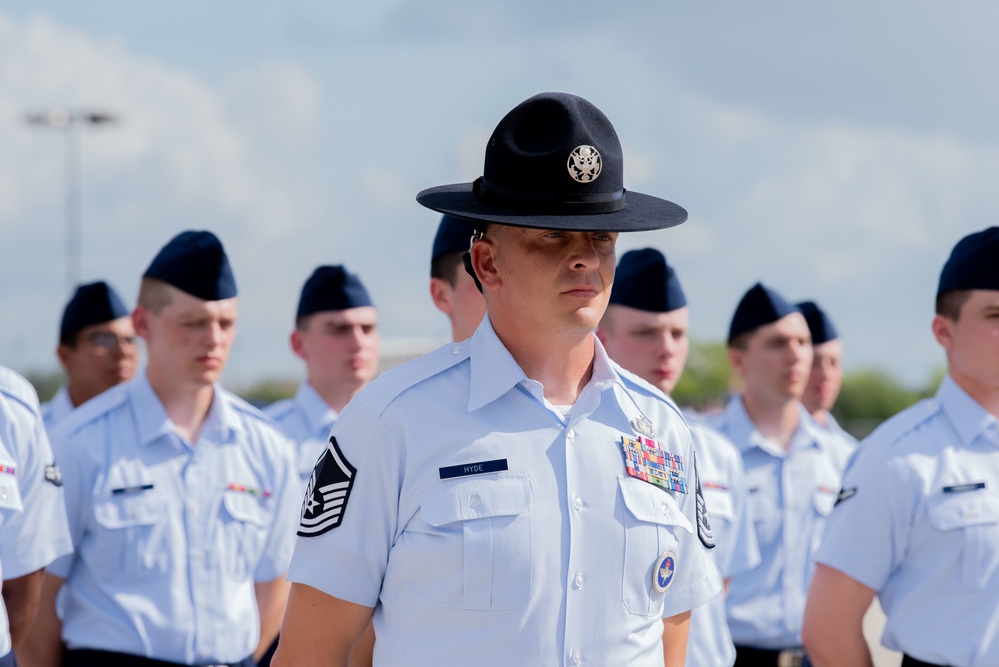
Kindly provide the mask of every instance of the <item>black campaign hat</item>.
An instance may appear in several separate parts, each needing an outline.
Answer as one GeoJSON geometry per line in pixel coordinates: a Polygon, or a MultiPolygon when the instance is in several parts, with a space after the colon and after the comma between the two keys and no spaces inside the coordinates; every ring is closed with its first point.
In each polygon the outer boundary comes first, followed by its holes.
{"type": "Polygon", "coordinates": [[[662,313],[674,311],[686,306],[687,302],[675,270],[668,264],[664,255],[656,249],[647,248],[626,252],[618,262],[609,303],[621,305],[645,311],[662,313]]]}
{"type": "Polygon", "coordinates": [[[433,244],[431,260],[432,262],[443,255],[468,251],[471,244],[471,238],[475,232],[474,223],[445,214],[441,219],[433,244]]]}
{"type": "Polygon", "coordinates": [[[69,338],[88,326],[112,321],[129,315],[129,311],[120,297],[112,287],[103,281],[79,285],[64,310],[60,326],[60,340],[66,342],[69,338]]]}
{"type": "Polygon", "coordinates": [[[321,266],[316,269],[303,286],[296,315],[296,319],[319,312],[341,310],[374,305],[371,298],[357,275],[350,273],[343,265],[321,266]]]}
{"type": "Polygon", "coordinates": [[[224,300],[237,296],[236,282],[228,259],[220,240],[209,231],[185,231],[174,237],[161,249],[142,276],[159,280],[197,298],[208,301],[224,300]]]}
{"type": "Polygon", "coordinates": [[[796,304],[797,307],[804,316],[809,328],[813,345],[819,345],[839,338],[838,332],[830,319],[827,315],[817,304],[812,301],[804,301],[796,304]]]}
{"type": "Polygon", "coordinates": [[[937,294],[953,290],[968,290],[972,289],[999,290],[999,227],[991,227],[962,238],[955,246],[940,275],[937,294]]]}
{"type": "Polygon", "coordinates": [[[778,293],[760,283],[757,283],[744,294],[737,307],[731,322],[728,338],[729,345],[739,335],[777,321],[782,318],[793,313],[800,313],[799,309],[788,302],[778,293]]]}
{"type": "Polygon", "coordinates": [[[483,173],[475,182],[440,186],[424,190],[416,196],[419,203],[435,211],[481,222],[533,228],[581,231],[644,231],[674,226],[686,221],[687,212],[677,204],[652,196],[625,190],[623,157],[620,143],[612,124],[601,111],[585,99],[565,93],[542,93],[526,100],[511,111],[498,123],[486,146],[483,173]]]}

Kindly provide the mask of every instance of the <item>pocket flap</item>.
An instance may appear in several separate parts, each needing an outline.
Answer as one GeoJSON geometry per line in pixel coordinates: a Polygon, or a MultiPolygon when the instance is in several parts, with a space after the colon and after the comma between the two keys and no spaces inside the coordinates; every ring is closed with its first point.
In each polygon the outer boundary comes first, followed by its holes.
{"type": "Polygon", "coordinates": [[[693,534],[693,528],[690,523],[680,510],[674,498],[666,491],[654,485],[626,476],[619,476],[619,484],[625,505],[630,513],[637,519],[644,522],[681,527],[693,534]]]}
{"type": "Polygon", "coordinates": [[[731,494],[729,491],[702,486],[702,490],[705,498],[705,503],[709,518],[717,516],[732,521],[734,518],[734,505],[731,494]]]}
{"type": "Polygon", "coordinates": [[[528,510],[531,500],[531,491],[528,475],[521,473],[501,473],[496,476],[469,478],[437,486],[423,493],[420,512],[424,520],[432,526],[440,526],[459,521],[491,517],[520,515],[528,510]]]}
{"type": "Polygon", "coordinates": [[[932,525],[939,530],[950,530],[975,525],[989,524],[999,522],[999,497],[988,495],[982,492],[968,492],[959,494],[939,496],[933,500],[928,508],[928,517],[932,525]]]}
{"type": "Polygon", "coordinates": [[[247,493],[236,491],[226,491],[223,495],[223,503],[226,510],[233,518],[239,521],[262,525],[265,523],[262,509],[258,500],[252,495],[247,493]]]}
{"type": "Polygon", "coordinates": [[[813,493],[813,505],[817,513],[822,516],[828,516],[832,511],[836,501],[838,493],[819,490],[813,493]]]}
{"type": "Polygon", "coordinates": [[[153,495],[144,494],[135,496],[118,498],[114,497],[94,502],[94,518],[100,526],[109,529],[118,529],[140,525],[152,525],[158,523],[164,512],[164,504],[153,495]]]}

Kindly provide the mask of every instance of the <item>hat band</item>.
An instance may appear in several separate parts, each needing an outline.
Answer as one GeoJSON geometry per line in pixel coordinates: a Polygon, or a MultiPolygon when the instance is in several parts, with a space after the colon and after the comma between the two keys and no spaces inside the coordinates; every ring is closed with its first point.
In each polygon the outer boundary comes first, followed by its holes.
{"type": "Polygon", "coordinates": [[[529,208],[532,213],[562,215],[582,215],[608,213],[622,210],[625,206],[625,190],[608,193],[570,195],[558,193],[545,193],[505,187],[488,182],[482,176],[473,181],[473,193],[480,204],[490,204],[505,205],[517,208],[529,208]]]}

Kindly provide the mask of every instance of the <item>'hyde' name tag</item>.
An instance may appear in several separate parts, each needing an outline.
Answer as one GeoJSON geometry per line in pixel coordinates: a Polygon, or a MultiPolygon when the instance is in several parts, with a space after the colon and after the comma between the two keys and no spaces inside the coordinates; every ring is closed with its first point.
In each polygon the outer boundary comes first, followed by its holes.
{"type": "Polygon", "coordinates": [[[498,459],[496,460],[484,461],[462,464],[439,468],[440,480],[503,471],[508,470],[508,464],[507,459],[498,459]]]}

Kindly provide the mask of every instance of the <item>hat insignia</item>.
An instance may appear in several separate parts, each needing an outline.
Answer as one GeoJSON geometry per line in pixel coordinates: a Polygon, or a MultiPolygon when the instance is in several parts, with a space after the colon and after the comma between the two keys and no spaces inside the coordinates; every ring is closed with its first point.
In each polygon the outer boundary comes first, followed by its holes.
{"type": "Polygon", "coordinates": [[[602,159],[597,149],[592,146],[586,145],[582,145],[575,148],[570,154],[567,163],[568,170],[571,177],[576,181],[580,183],[590,183],[597,179],[601,172],[602,168],[602,159]]]}

